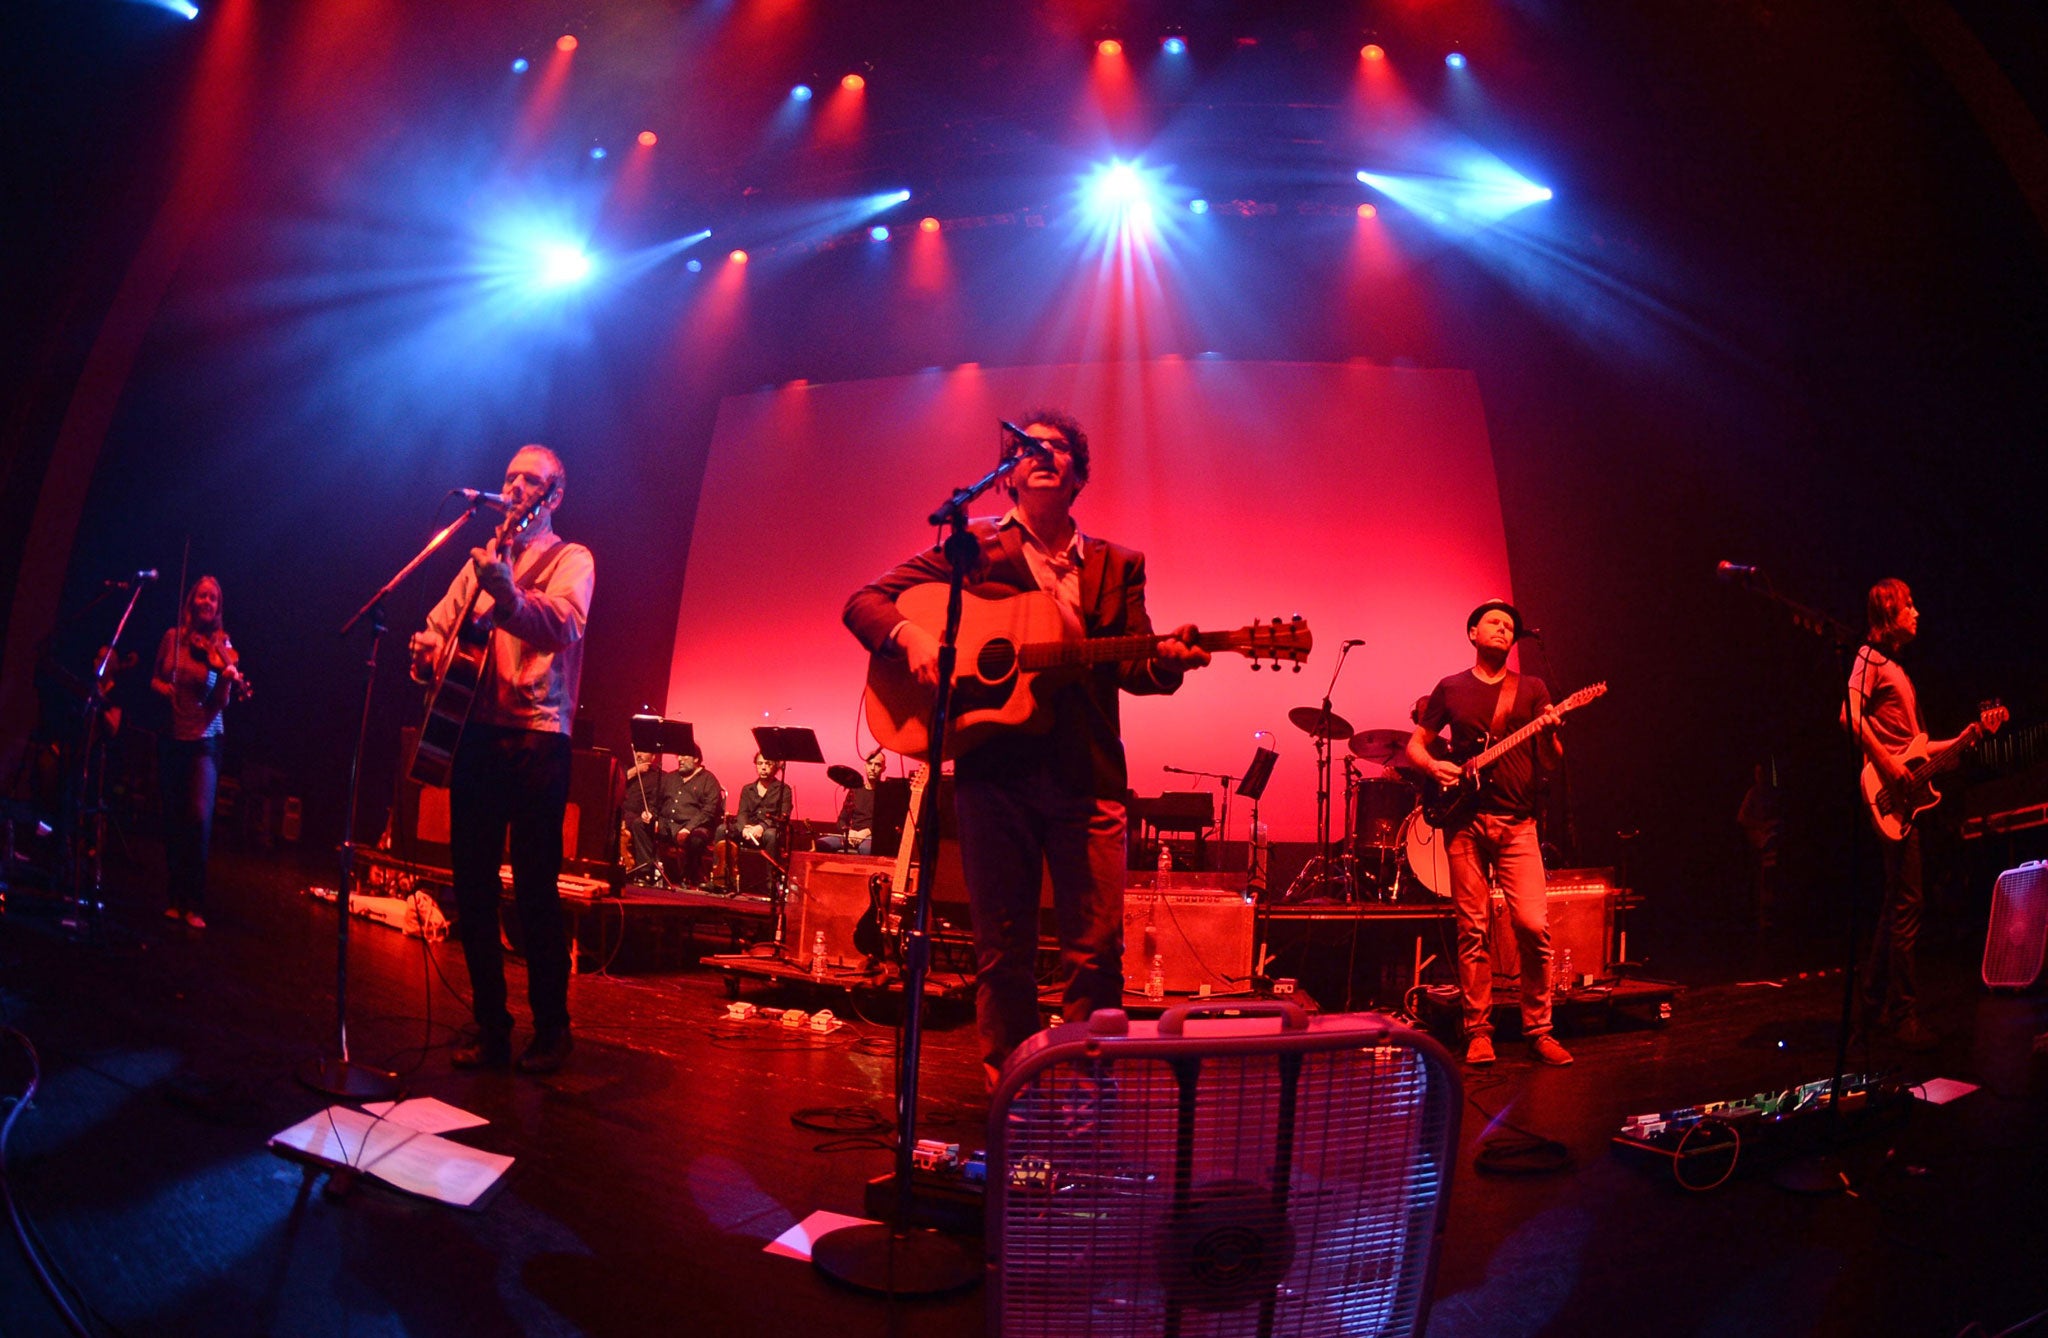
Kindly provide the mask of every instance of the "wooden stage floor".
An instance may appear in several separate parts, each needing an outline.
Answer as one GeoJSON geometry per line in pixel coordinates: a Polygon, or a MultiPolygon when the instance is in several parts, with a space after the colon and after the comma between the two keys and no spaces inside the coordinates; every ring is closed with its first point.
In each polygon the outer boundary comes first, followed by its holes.
{"type": "MultiPolygon", "coordinates": [[[[895,1305],[845,1291],[762,1246],[816,1208],[858,1213],[864,1184],[891,1164],[878,1136],[839,1132],[894,1108],[890,1019],[864,1016],[830,1038],[724,1022],[725,982],[717,971],[579,976],[572,987],[578,1049],[568,1070],[546,1080],[451,1071],[447,1051],[467,1017],[461,953],[358,922],[353,933],[351,1035],[355,1055],[402,1069],[411,1093],[437,1096],[490,1119],[465,1140],[518,1158],[506,1181],[479,1211],[452,1210],[365,1182],[337,1201],[264,1149],[266,1138],[325,1104],[293,1080],[294,1067],[332,1040],[334,911],[298,890],[332,878],[329,863],[217,855],[209,929],[195,933],[163,918],[147,871],[117,878],[101,932],[76,940],[19,895],[0,923],[0,1014],[39,1051],[43,1083],[6,1148],[10,1189],[51,1253],[112,1334],[441,1334],[972,1335],[983,1331],[981,1295],[895,1305]]],[[[1905,1118],[1848,1151],[1855,1196],[1793,1197],[1745,1166],[1723,1189],[1698,1194],[1614,1155],[1607,1141],[1624,1115],[1793,1085],[1827,1072],[1840,985],[1831,977],[1691,981],[1667,1026],[1620,1020],[1564,1037],[1579,1059],[1570,1069],[1538,1069],[1509,1038],[1497,1069],[1472,1075],[1430,1335],[1917,1334],[1999,1333],[2048,1305],[2048,1078],[2027,1040],[2048,1024],[2048,999],[1988,996],[1974,981],[1974,954],[1960,941],[1929,964],[1931,1018],[1947,1039],[1932,1055],[1869,1054],[1907,1078],[1957,1077],[1982,1089],[1943,1107],[1914,1102],[1905,1118]],[[1570,1166],[1545,1175],[1484,1174],[1473,1167],[1480,1140],[1512,1124],[1563,1143],[1570,1166]]],[[[986,1115],[967,1010],[942,1002],[927,1033],[921,1133],[980,1147],[986,1115]]],[[[0,1331],[13,1338],[63,1333],[11,1237],[0,1241],[0,1331]]],[[[0,1094],[19,1094],[28,1079],[23,1050],[0,1038],[0,1094]]]]}

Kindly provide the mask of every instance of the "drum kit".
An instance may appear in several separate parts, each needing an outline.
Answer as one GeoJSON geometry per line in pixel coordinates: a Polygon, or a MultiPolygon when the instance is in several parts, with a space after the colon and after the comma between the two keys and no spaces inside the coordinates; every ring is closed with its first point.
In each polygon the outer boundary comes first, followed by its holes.
{"type": "MultiPolygon", "coordinates": [[[[1403,773],[1409,729],[1373,729],[1354,731],[1348,721],[1326,708],[1300,706],[1288,712],[1290,724],[1310,735],[1325,758],[1339,740],[1345,742],[1342,839],[1326,843],[1306,864],[1278,900],[1282,905],[1321,900],[1354,903],[1428,902],[1450,896],[1450,883],[1445,834],[1425,821],[1417,788],[1403,773]],[[1377,766],[1380,774],[1366,775],[1361,763],[1377,766]]],[[[1319,831],[1326,832],[1330,802],[1328,764],[1318,767],[1319,831]]]]}

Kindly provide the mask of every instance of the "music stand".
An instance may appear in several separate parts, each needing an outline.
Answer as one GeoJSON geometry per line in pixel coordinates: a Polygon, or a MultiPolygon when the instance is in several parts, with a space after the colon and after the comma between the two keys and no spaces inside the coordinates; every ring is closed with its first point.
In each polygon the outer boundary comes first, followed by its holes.
{"type": "MultiPolygon", "coordinates": [[[[701,758],[690,722],[669,720],[647,712],[633,715],[629,722],[629,740],[634,754],[646,753],[656,757],[655,775],[662,776],[658,758],[663,755],[687,755],[701,758]]],[[[652,863],[655,888],[670,887],[662,862],[658,826],[652,834],[654,853],[652,863]]],[[[653,798],[646,793],[644,772],[635,782],[647,811],[652,811],[653,798]]],[[[628,880],[639,875],[644,867],[637,865],[624,875],[628,880]]],[[[656,822],[663,816],[656,811],[656,822]]]]}
{"type": "MultiPolygon", "coordinates": [[[[751,729],[760,755],[778,765],[794,762],[822,764],[825,760],[814,732],[809,728],[764,726],[751,729]]],[[[779,946],[784,943],[785,919],[784,912],[790,862],[785,833],[784,859],[778,864],[771,858],[769,862],[776,875],[773,884],[773,940],[779,946]]]]}
{"type": "Polygon", "coordinates": [[[1275,749],[1258,747],[1242,778],[1235,787],[1235,794],[1251,800],[1252,810],[1247,839],[1247,879],[1245,893],[1247,899],[1263,899],[1265,870],[1260,867],[1258,803],[1272,776],[1279,755],[1275,749]]]}

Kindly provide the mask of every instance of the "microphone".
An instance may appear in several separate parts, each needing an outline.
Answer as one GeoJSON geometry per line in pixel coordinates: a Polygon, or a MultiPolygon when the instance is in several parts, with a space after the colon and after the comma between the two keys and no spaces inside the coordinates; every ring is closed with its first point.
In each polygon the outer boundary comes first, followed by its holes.
{"type": "Polygon", "coordinates": [[[1360,638],[1346,639],[1341,644],[1341,648],[1348,648],[1361,646],[1364,644],[1364,640],[1360,638]]]}
{"type": "Polygon", "coordinates": [[[1756,565],[1739,564],[1723,560],[1718,563],[1716,569],[1717,577],[1725,581],[1750,581],[1761,573],[1756,565]]]}
{"type": "Polygon", "coordinates": [[[103,588],[130,588],[135,585],[153,582],[159,578],[158,569],[141,569],[125,577],[109,578],[103,582],[103,588]]]}
{"type": "Polygon", "coordinates": [[[1543,637],[1540,629],[1533,627],[1526,627],[1517,635],[1516,640],[1533,639],[1539,640],[1543,637]]]}
{"type": "Polygon", "coordinates": [[[493,493],[467,488],[457,488],[452,491],[463,500],[474,505],[479,505],[502,511],[510,511],[517,504],[500,493],[493,493]]]}
{"type": "Polygon", "coordinates": [[[1007,420],[999,420],[999,426],[1014,439],[1023,450],[1043,460],[1050,460],[1052,456],[1052,449],[1044,440],[1032,436],[1007,420]]]}

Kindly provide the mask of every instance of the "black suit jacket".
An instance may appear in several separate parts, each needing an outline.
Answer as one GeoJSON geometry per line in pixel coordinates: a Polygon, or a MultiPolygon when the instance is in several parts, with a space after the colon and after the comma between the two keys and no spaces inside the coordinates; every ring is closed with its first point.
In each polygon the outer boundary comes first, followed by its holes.
{"type": "MultiPolygon", "coordinates": [[[[1120,733],[1119,690],[1139,694],[1168,694],[1179,688],[1184,671],[1153,659],[1093,666],[1080,681],[1062,687],[1044,700],[1053,712],[1052,728],[1043,735],[1019,732],[987,741],[957,761],[957,774],[968,779],[1001,779],[1045,767],[1065,786],[1103,798],[1123,799],[1129,785],[1120,733]]],[[[1085,634],[1091,637],[1145,634],[1152,630],[1145,604],[1145,563],[1141,552],[1099,539],[1083,537],[1080,603],[1085,634]]],[[[940,547],[934,547],[891,570],[850,597],[843,612],[846,625],[871,652],[898,653],[889,636],[901,618],[894,597],[915,584],[948,581],[951,569],[940,547]]],[[[1024,553],[1020,529],[978,519],[970,527],[981,546],[981,559],[968,587],[985,596],[1039,589],[1024,553]]]]}

